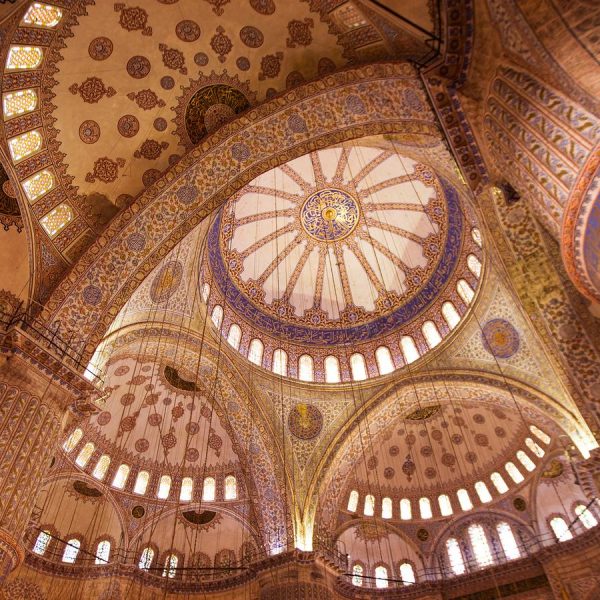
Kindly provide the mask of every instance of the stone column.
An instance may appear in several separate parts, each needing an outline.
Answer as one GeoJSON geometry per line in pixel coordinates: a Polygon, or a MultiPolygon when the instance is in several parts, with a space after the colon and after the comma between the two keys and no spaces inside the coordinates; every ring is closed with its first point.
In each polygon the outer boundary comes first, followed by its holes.
{"type": "Polygon", "coordinates": [[[41,338],[14,326],[10,331],[0,331],[0,585],[9,573],[23,560],[24,551],[21,545],[21,539],[30,518],[43,477],[57,448],[60,430],[70,407],[81,415],[96,409],[87,399],[95,395],[95,387],[78,375],[76,366],[68,367],[64,358],[59,357],[48,343],[41,338]]]}

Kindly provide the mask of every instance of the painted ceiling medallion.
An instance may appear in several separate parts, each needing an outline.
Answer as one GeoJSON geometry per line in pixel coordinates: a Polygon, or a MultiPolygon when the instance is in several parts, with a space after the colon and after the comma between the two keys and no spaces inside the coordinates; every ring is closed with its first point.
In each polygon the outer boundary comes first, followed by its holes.
{"type": "Polygon", "coordinates": [[[328,188],[317,191],[309,196],[301,209],[300,218],[304,231],[317,240],[327,242],[337,241],[345,238],[353,231],[359,222],[360,212],[358,202],[348,193],[342,190],[333,188],[328,188]]]}

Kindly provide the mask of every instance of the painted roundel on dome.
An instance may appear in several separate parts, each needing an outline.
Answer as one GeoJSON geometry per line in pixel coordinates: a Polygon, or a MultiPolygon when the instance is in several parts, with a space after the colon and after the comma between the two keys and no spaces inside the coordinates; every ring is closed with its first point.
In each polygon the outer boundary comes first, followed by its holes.
{"type": "Polygon", "coordinates": [[[485,348],[489,353],[498,358],[509,358],[516,354],[520,345],[520,340],[518,332],[511,323],[503,319],[498,318],[488,321],[484,326],[482,332],[482,342],[485,348]]]}
{"type": "Polygon", "coordinates": [[[304,231],[314,238],[319,241],[331,242],[343,239],[353,231],[359,220],[359,209],[358,204],[350,194],[344,191],[333,188],[326,188],[310,195],[300,210],[300,220],[304,231]]]}

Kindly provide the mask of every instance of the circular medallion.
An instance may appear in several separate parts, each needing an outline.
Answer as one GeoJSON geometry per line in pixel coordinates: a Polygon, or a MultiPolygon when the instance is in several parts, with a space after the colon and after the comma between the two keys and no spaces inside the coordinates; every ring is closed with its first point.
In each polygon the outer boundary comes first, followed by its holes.
{"type": "Polygon", "coordinates": [[[489,353],[498,358],[510,358],[518,351],[520,343],[518,332],[511,323],[503,319],[498,318],[488,321],[484,326],[482,332],[482,342],[485,348],[489,353]]]}
{"type": "Polygon", "coordinates": [[[98,141],[100,134],[100,128],[97,122],[93,120],[87,120],[81,123],[79,130],[80,139],[87,144],[92,144],[98,141]]]}
{"type": "Polygon", "coordinates": [[[132,509],[131,513],[134,518],[138,519],[144,516],[145,512],[145,510],[142,506],[138,505],[132,509]]]}
{"type": "Polygon", "coordinates": [[[340,240],[348,236],[355,228],[359,221],[360,211],[358,204],[355,199],[346,192],[335,188],[325,188],[310,195],[302,206],[300,213],[300,219],[303,227],[307,234],[320,241],[331,242],[340,240]]]}
{"type": "Polygon", "coordinates": [[[302,403],[296,405],[289,414],[288,421],[288,425],[291,432],[297,438],[306,440],[314,438],[319,435],[322,428],[323,420],[321,412],[314,406],[302,403]]]}

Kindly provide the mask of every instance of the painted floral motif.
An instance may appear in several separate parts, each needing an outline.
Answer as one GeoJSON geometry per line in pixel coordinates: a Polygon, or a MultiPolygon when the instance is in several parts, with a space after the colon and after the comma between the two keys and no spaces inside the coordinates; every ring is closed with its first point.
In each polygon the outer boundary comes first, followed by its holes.
{"type": "Polygon", "coordinates": [[[228,4],[231,0],[204,0],[209,3],[212,7],[213,12],[218,16],[222,15],[224,11],[224,6],[228,4]]]}
{"type": "Polygon", "coordinates": [[[243,43],[247,46],[251,48],[257,48],[261,46],[264,42],[264,36],[262,32],[257,28],[253,26],[248,26],[243,27],[240,31],[240,38],[243,43]]]}
{"type": "Polygon", "coordinates": [[[169,146],[168,142],[159,142],[156,140],[150,139],[146,139],[141,145],[139,149],[134,152],[134,157],[139,158],[144,158],[150,160],[155,160],[160,157],[161,153],[165,149],[169,146]]]}
{"type": "Polygon", "coordinates": [[[131,31],[141,30],[143,35],[147,36],[152,35],[152,27],[147,25],[148,18],[148,14],[142,7],[133,7],[127,8],[123,3],[118,3],[114,5],[115,12],[120,12],[119,23],[124,30],[131,31]]]}
{"type": "Polygon", "coordinates": [[[297,438],[305,440],[312,439],[318,436],[321,431],[323,423],[323,417],[318,408],[313,405],[301,403],[295,406],[290,412],[288,418],[288,426],[292,434],[297,438]]]}
{"type": "Polygon", "coordinates": [[[91,41],[88,47],[88,52],[91,58],[98,61],[106,60],[113,52],[113,43],[109,38],[105,37],[97,37],[91,41]]]}
{"type": "Polygon", "coordinates": [[[165,264],[156,275],[152,283],[149,294],[152,301],[157,304],[164,302],[172,296],[180,285],[183,274],[183,265],[178,261],[172,261],[165,264]]]}
{"type": "Polygon", "coordinates": [[[79,130],[79,134],[80,138],[84,143],[88,144],[92,144],[98,141],[100,134],[100,129],[99,125],[96,121],[90,120],[86,120],[80,125],[79,130]]]}
{"type": "Polygon", "coordinates": [[[93,183],[97,180],[107,183],[115,181],[118,176],[118,170],[125,165],[125,160],[121,158],[114,160],[107,157],[101,157],[95,161],[93,171],[87,173],[85,180],[90,183],[93,183]]]}
{"type": "Polygon", "coordinates": [[[136,93],[132,92],[128,93],[127,96],[130,100],[135,101],[140,108],[144,110],[151,110],[157,106],[164,107],[166,103],[161,99],[159,99],[156,93],[149,89],[145,89],[136,93]]]}
{"type": "Polygon", "coordinates": [[[520,345],[520,340],[518,332],[508,321],[499,318],[488,321],[484,326],[482,332],[482,342],[485,348],[489,353],[498,358],[509,358],[516,354],[520,345]]]}
{"type": "Polygon", "coordinates": [[[225,31],[222,26],[218,26],[215,34],[210,41],[210,45],[213,50],[217,55],[220,62],[223,63],[225,62],[227,55],[232,50],[233,45],[229,37],[225,35],[225,31]]]}
{"type": "Polygon", "coordinates": [[[162,53],[162,57],[163,63],[166,67],[174,70],[178,70],[181,74],[187,74],[187,69],[185,66],[185,59],[183,53],[175,48],[171,48],[166,45],[161,43],[159,45],[159,49],[162,53]]]}
{"type": "Polygon", "coordinates": [[[74,95],[79,94],[85,103],[97,103],[105,96],[110,97],[114,96],[116,93],[115,89],[110,86],[106,87],[102,80],[97,77],[90,77],[80,84],[74,83],[69,87],[69,91],[74,95]]]}
{"type": "Polygon", "coordinates": [[[283,58],[283,52],[276,52],[275,54],[271,54],[264,56],[261,60],[261,69],[259,73],[259,80],[264,80],[268,78],[272,78],[276,77],[279,73],[281,68],[281,62],[283,58]]]}
{"type": "Polygon", "coordinates": [[[126,67],[128,74],[132,77],[136,79],[140,79],[146,77],[150,72],[151,68],[150,61],[145,57],[140,55],[131,57],[127,63],[126,67]]]}
{"type": "Polygon", "coordinates": [[[176,27],[176,34],[178,38],[185,42],[193,42],[197,40],[201,35],[201,31],[199,25],[195,22],[191,20],[183,20],[178,23],[176,27]]]}
{"type": "Polygon", "coordinates": [[[129,138],[134,136],[138,133],[140,125],[138,119],[133,115],[123,115],[119,120],[117,124],[117,128],[120,134],[125,137],[129,138]]]}
{"type": "Polygon", "coordinates": [[[265,15],[270,15],[274,13],[276,9],[275,4],[273,0],[250,0],[250,4],[252,8],[260,14],[265,15]]]}
{"type": "Polygon", "coordinates": [[[311,18],[306,18],[302,21],[298,20],[293,20],[288,23],[288,30],[289,36],[287,39],[286,43],[288,47],[293,48],[300,46],[307,46],[311,44],[312,40],[312,35],[311,30],[315,24],[311,18]]]}

